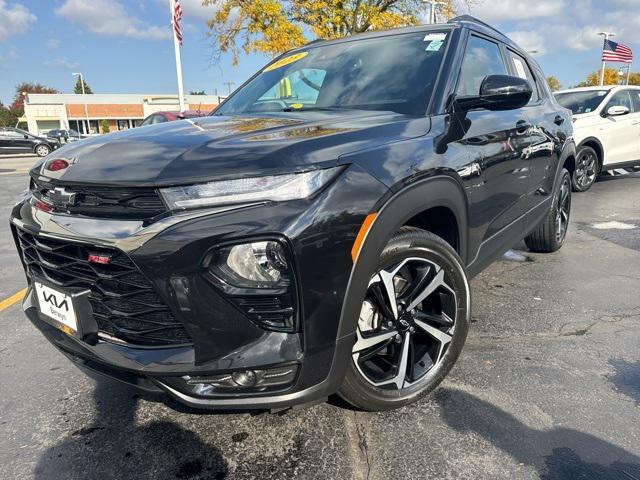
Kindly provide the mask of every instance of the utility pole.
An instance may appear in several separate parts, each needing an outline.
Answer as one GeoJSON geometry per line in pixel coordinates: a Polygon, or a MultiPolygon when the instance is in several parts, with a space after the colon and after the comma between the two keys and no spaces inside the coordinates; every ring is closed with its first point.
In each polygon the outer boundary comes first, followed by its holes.
{"type": "MultiPolygon", "coordinates": [[[[615,36],[615,34],[610,32],[600,32],[597,34],[603,37],[603,52],[604,50],[604,45],[608,38],[615,36]]],[[[606,64],[606,63],[603,59],[602,63],[602,67],[600,81],[600,86],[604,86],[604,76],[606,64]]]]}
{"type": "Polygon", "coordinates": [[[231,86],[235,84],[235,82],[227,81],[228,82],[223,82],[228,88],[228,95],[232,94],[231,93],[231,86]]]}
{"type": "Polygon", "coordinates": [[[90,134],[90,128],[88,112],[85,93],[85,85],[83,75],[80,71],[76,73],[72,73],[73,76],[79,76],[79,78],[81,85],[81,89],[83,97],[85,114],[87,124],[86,125],[86,134],[90,134]]]}

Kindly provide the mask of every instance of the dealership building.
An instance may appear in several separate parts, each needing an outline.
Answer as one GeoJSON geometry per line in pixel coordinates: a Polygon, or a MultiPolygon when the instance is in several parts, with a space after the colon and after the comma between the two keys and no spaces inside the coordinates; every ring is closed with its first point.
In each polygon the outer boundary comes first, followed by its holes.
{"type": "MultiPolygon", "coordinates": [[[[30,133],[37,135],[45,135],[49,130],[62,129],[72,129],[84,134],[103,134],[103,120],[107,121],[110,132],[136,127],[149,115],[158,111],[179,111],[179,99],[177,95],[127,94],[25,94],[24,115],[19,121],[26,123],[30,133]]],[[[188,109],[207,113],[220,103],[221,97],[212,95],[185,95],[185,104],[188,109]]]]}

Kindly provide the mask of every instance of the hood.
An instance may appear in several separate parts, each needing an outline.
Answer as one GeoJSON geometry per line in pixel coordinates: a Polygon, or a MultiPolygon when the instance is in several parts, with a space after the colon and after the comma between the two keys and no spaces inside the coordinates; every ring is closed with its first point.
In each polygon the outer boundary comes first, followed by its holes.
{"type": "Polygon", "coordinates": [[[341,155],[382,144],[423,135],[429,131],[429,117],[417,118],[389,112],[354,111],[333,112],[303,112],[258,116],[212,116],[147,126],[67,144],[35,166],[31,173],[67,183],[150,186],[183,184],[238,177],[258,176],[297,171],[335,164],[341,155]],[[43,169],[44,162],[53,158],[66,158],[72,164],[67,168],[54,173],[43,169]]]}

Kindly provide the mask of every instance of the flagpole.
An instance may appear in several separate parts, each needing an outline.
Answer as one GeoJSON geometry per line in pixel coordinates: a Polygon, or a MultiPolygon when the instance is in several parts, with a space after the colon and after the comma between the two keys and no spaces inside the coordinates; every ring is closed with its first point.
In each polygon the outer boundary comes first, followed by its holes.
{"type": "Polygon", "coordinates": [[[177,76],[178,92],[179,98],[180,112],[185,112],[184,96],[181,59],[179,41],[176,35],[174,21],[175,4],[175,0],[170,0],[170,4],[172,32],[174,43],[175,59],[177,76]]]}
{"type": "Polygon", "coordinates": [[[627,75],[626,85],[629,85],[630,77],[631,63],[628,63],[627,68],[628,66],[627,75]]]}
{"type": "MultiPolygon", "coordinates": [[[[602,52],[604,52],[605,45],[607,40],[610,36],[614,36],[615,34],[608,32],[600,32],[597,34],[603,36],[603,45],[602,52]]],[[[606,64],[606,63],[603,59],[602,64],[602,66],[600,80],[600,86],[604,86],[604,79],[606,64]]]]}

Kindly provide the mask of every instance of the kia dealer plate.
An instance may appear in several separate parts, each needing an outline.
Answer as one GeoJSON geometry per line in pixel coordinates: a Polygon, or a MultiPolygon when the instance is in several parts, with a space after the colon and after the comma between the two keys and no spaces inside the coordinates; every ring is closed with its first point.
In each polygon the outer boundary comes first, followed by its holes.
{"type": "Polygon", "coordinates": [[[37,295],[40,312],[47,317],[55,321],[55,325],[68,334],[75,334],[78,330],[77,326],[76,315],[73,306],[71,296],[65,294],[57,290],[44,285],[38,282],[34,282],[35,290],[37,295]]]}

